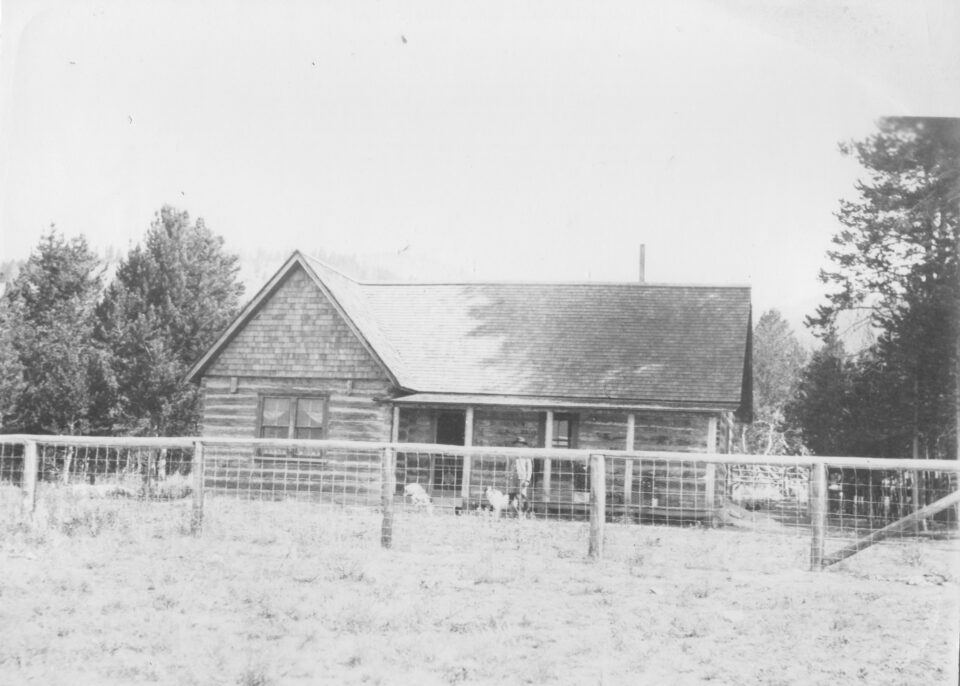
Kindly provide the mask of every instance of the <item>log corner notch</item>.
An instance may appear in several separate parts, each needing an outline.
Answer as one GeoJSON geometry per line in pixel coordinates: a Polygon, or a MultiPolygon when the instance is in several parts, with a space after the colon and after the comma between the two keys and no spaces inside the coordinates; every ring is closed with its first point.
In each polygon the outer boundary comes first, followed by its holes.
{"type": "Polygon", "coordinates": [[[822,558],[818,569],[823,569],[854,555],[859,552],[930,517],[944,510],[960,503],[960,491],[956,491],[871,534],[851,544],[828,556],[822,558]]]}

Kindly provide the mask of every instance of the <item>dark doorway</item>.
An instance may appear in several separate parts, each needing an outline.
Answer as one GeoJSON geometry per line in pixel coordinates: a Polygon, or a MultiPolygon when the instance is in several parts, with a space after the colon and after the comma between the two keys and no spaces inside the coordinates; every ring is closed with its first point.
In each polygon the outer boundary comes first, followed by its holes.
{"type": "Polygon", "coordinates": [[[436,444],[464,446],[465,441],[465,420],[466,414],[464,410],[453,410],[451,411],[441,411],[437,413],[437,419],[436,444]]]}
{"type": "MultiPolygon", "coordinates": [[[[462,456],[436,455],[433,466],[433,486],[435,490],[443,492],[459,492],[462,478],[463,460],[462,456]]],[[[466,413],[463,409],[437,412],[436,435],[436,443],[443,445],[454,445],[463,446],[465,442],[465,425],[466,413]]]]}

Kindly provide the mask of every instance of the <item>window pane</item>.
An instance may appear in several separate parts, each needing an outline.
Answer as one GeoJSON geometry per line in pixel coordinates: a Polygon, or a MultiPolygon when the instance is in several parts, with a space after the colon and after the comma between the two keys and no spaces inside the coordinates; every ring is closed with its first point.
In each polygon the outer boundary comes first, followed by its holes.
{"type": "Polygon", "coordinates": [[[565,419],[554,419],[553,447],[566,448],[570,447],[570,433],[569,429],[570,425],[569,420],[565,419]]]}
{"type": "Polygon", "coordinates": [[[323,439],[323,427],[307,428],[297,427],[295,431],[295,437],[299,439],[323,439]]]}
{"type": "Polygon", "coordinates": [[[269,426],[274,427],[288,427],[290,420],[290,409],[291,399],[287,398],[277,398],[264,398],[262,406],[261,426],[265,427],[269,426]]]}
{"type": "Polygon", "coordinates": [[[279,438],[283,439],[288,438],[288,427],[279,427],[261,426],[261,438],[279,438]]]}
{"type": "Polygon", "coordinates": [[[302,398],[298,399],[296,428],[315,428],[322,427],[324,419],[323,413],[324,409],[324,398],[302,398]]]}

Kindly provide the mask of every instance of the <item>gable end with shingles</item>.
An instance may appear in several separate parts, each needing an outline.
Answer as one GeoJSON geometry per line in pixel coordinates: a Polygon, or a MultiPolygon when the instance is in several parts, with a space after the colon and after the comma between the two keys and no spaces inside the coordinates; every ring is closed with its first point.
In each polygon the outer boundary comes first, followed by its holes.
{"type": "Polygon", "coordinates": [[[249,376],[303,378],[385,379],[394,382],[392,375],[330,297],[300,260],[291,259],[254,298],[220,338],[194,366],[187,375],[187,380],[197,380],[201,375],[216,376],[249,376]]]}

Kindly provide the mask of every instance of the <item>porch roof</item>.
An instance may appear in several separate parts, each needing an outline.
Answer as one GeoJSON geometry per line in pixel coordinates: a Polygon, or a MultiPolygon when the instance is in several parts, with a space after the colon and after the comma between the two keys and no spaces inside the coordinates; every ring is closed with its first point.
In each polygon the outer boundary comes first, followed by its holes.
{"type": "Polygon", "coordinates": [[[391,403],[404,406],[487,407],[500,407],[544,410],[553,409],[614,410],[625,411],[664,410],[662,409],[714,412],[728,408],[722,405],[691,405],[682,403],[664,404],[633,402],[612,402],[608,400],[594,400],[575,398],[560,398],[544,396],[525,396],[503,395],[425,393],[424,393],[415,393],[410,395],[389,399],[391,403]]]}

